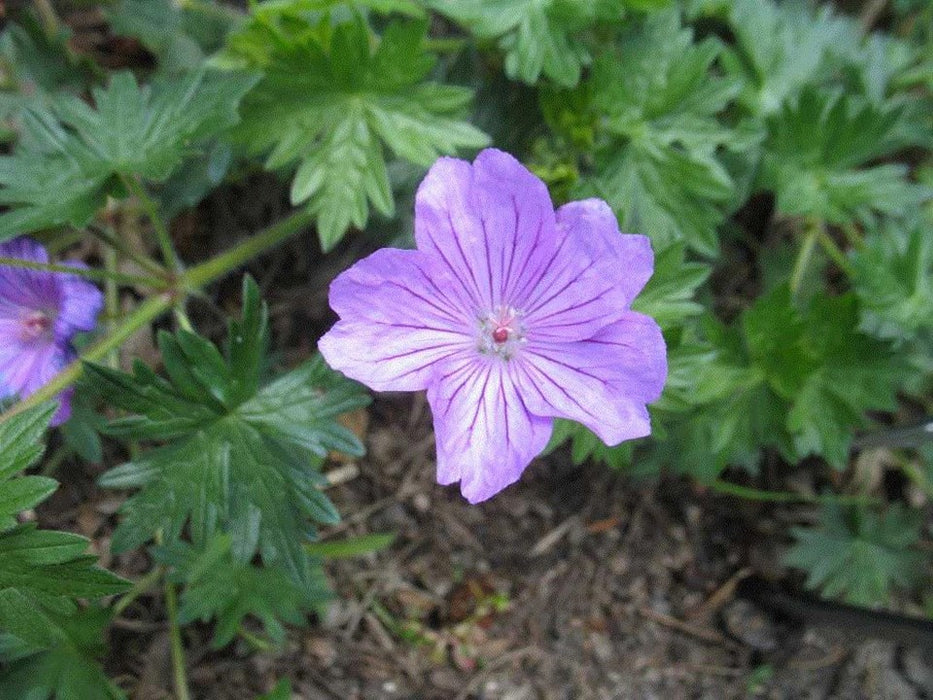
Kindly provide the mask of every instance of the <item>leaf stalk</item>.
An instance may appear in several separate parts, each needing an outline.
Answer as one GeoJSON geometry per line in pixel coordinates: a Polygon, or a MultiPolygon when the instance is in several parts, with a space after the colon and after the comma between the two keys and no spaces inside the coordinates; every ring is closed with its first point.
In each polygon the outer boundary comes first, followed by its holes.
{"type": "Polygon", "coordinates": [[[155,231],[166,265],[179,272],[182,268],[181,262],[176,252],[167,227],[163,218],[158,210],[157,204],[147,192],[142,184],[137,178],[128,176],[120,176],[128,191],[135,196],[141,205],[155,231]]]}
{"type": "Polygon", "coordinates": [[[139,597],[157,586],[164,573],[164,567],[156,567],[133,584],[132,588],[119,598],[113,606],[112,610],[114,617],[121,615],[126,609],[131,604],[139,597]]]}
{"type": "Polygon", "coordinates": [[[40,263],[28,260],[0,256],[0,268],[2,266],[48,272],[68,274],[106,283],[113,282],[118,284],[135,286],[139,285],[159,290],[164,290],[169,286],[167,280],[154,277],[128,274],[122,273],[109,267],[103,269],[87,268],[49,263],[40,263]]]}
{"type": "Polygon", "coordinates": [[[178,619],[178,607],[177,594],[173,583],[166,581],[164,586],[166,607],[170,628],[171,655],[173,668],[173,677],[176,696],[176,700],[190,700],[186,671],[184,651],[178,619]]]}

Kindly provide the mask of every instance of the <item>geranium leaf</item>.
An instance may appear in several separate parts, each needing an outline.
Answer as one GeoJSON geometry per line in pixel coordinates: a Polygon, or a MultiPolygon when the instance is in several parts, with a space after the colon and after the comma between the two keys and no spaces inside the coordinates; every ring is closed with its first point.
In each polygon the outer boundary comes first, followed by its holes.
{"type": "Polygon", "coordinates": [[[38,529],[34,524],[18,524],[14,518],[19,511],[34,507],[48,496],[58,485],[52,478],[18,475],[38,460],[43,451],[42,438],[55,409],[54,404],[45,404],[10,417],[0,424],[0,537],[0,627],[4,632],[0,637],[0,697],[109,697],[112,690],[95,659],[104,651],[100,633],[110,616],[93,608],[78,610],[74,598],[92,599],[120,593],[128,588],[128,582],[96,566],[97,557],[85,554],[89,544],[86,538],[70,533],[38,529]]]}
{"type": "Polygon", "coordinates": [[[424,22],[390,23],[374,47],[369,27],[359,17],[327,31],[295,21],[287,23],[287,29],[273,22],[256,20],[231,38],[228,55],[245,65],[263,69],[264,77],[243,103],[243,121],[236,130],[237,139],[252,153],[267,154],[266,165],[270,169],[296,168],[291,190],[292,204],[306,204],[315,214],[323,250],[331,249],[351,226],[362,228],[367,224],[370,204],[385,216],[394,213],[394,202],[386,168],[386,146],[400,157],[426,167],[440,154],[485,145],[489,140],[481,131],[459,118],[472,96],[468,89],[424,80],[435,61],[424,49],[424,22]]]}
{"type": "Polygon", "coordinates": [[[11,155],[0,156],[0,203],[12,207],[0,215],[0,241],[30,231],[68,223],[79,226],[87,223],[109,194],[122,193],[119,176],[140,177],[153,181],[163,181],[189,156],[197,152],[201,144],[235,122],[238,101],[256,80],[252,74],[209,74],[200,70],[140,87],[130,72],[115,73],[108,87],[93,89],[94,107],[69,94],[57,94],[48,111],[26,111],[22,137],[11,155]]]}
{"type": "Polygon", "coordinates": [[[106,487],[141,489],[122,507],[123,519],[114,534],[113,550],[122,551],[142,545],[160,530],[167,545],[177,540],[187,524],[194,546],[201,548],[219,532],[231,535],[231,551],[240,563],[248,563],[258,550],[267,565],[281,565],[297,583],[310,581],[314,574],[301,545],[313,534],[312,523],[334,523],[339,515],[320,490],[322,482],[318,469],[328,449],[361,454],[359,439],[335,421],[336,416],[365,404],[368,399],[358,386],[330,371],[319,357],[264,385],[267,314],[254,282],[248,278],[244,283],[242,319],[231,323],[225,357],[206,339],[191,333],[161,334],[160,341],[168,380],[139,364],[132,375],[95,365],[88,365],[89,384],[111,404],[131,413],[109,424],[109,433],[136,439],[169,441],[106,473],[100,481],[106,487]]]}

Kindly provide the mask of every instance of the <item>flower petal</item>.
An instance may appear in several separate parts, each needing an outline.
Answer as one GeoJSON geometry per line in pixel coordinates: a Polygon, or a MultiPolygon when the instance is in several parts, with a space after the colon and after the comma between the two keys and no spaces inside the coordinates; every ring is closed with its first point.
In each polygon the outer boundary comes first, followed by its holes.
{"type": "Polygon", "coordinates": [[[65,364],[66,351],[53,342],[33,343],[25,343],[5,340],[0,346],[0,380],[8,393],[18,394],[22,397],[28,396],[51,379],[65,364]]]}
{"type": "Polygon", "coordinates": [[[567,418],[584,424],[607,444],[613,445],[625,440],[650,434],[650,421],[645,405],[659,398],[667,373],[665,344],[659,328],[652,318],[633,312],[627,312],[622,318],[587,340],[566,343],[545,341],[528,344],[515,364],[518,389],[529,409],[537,415],[567,418]]]}
{"type": "Polygon", "coordinates": [[[463,312],[463,301],[456,298],[456,286],[449,278],[450,273],[444,266],[418,251],[383,249],[362,260],[336,278],[330,287],[330,306],[343,317],[319,342],[319,349],[331,366],[379,391],[391,390],[404,391],[425,389],[434,371],[433,363],[475,347],[476,341],[472,331],[476,321],[463,312]]]}
{"type": "Polygon", "coordinates": [[[444,374],[428,387],[427,397],[432,409],[437,446],[438,483],[449,484],[459,480],[462,493],[471,504],[486,500],[517,480],[532,459],[543,450],[550,438],[552,427],[552,420],[531,414],[516,389],[508,365],[496,360],[488,361],[475,357],[447,363],[444,374]]]}
{"type": "Polygon", "coordinates": [[[628,302],[622,287],[614,274],[609,274],[584,254],[567,237],[556,251],[550,264],[530,286],[522,291],[514,304],[524,312],[524,322],[529,342],[539,339],[566,342],[586,339],[626,313],[628,302]]]}
{"type": "Polygon", "coordinates": [[[58,406],[49,423],[49,427],[56,427],[67,421],[71,416],[72,411],[71,402],[76,388],[72,385],[64,389],[56,398],[58,402],[58,406]]]}
{"type": "MultiPolygon", "coordinates": [[[[73,359],[74,353],[69,349],[52,342],[27,344],[9,340],[5,337],[0,345],[0,398],[16,395],[25,399],[46,384],[73,359]]],[[[74,389],[69,388],[58,395],[59,407],[50,422],[53,427],[67,420],[70,414],[70,399],[74,389]]]]}
{"type": "Polygon", "coordinates": [[[593,262],[603,268],[623,288],[627,307],[645,285],[653,273],[654,257],[648,236],[620,233],[617,220],[609,205],[602,200],[593,198],[569,203],[559,208],[557,212],[558,227],[564,230],[574,243],[585,251],[593,262]]]}
{"type": "MultiPolygon", "coordinates": [[[[61,292],[56,274],[45,271],[27,269],[0,265],[0,316],[17,318],[21,309],[57,312],[61,298],[61,292]]],[[[44,247],[28,237],[19,237],[0,244],[0,257],[16,258],[37,263],[49,263],[48,255],[44,247]]]]}
{"type": "MultiPolygon", "coordinates": [[[[103,307],[104,299],[102,292],[93,284],[78,275],[56,274],[61,290],[61,302],[55,324],[55,338],[61,342],[68,342],[77,331],[91,331],[96,327],[98,315],[103,307]]],[[[72,262],[67,264],[76,267],[85,267],[80,263],[72,262]]]]}
{"type": "MultiPolygon", "coordinates": [[[[20,351],[22,344],[19,338],[22,331],[22,322],[18,316],[9,316],[4,312],[8,309],[0,303],[0,358],[4,357],[6,353],[11,353],[15,357],[20,351]]],[[[0,372],[0,382],[2,382],[3,373],[0,372]]]]}
{"type": "Polygon", "coordinates": [[[495,149],[486,149],[479,154],[472,165],[459,159],[441,158],[431,168],[418,190],[416,201],[415,237],[419,249],[444,261],[463,287],[470,292],[479,310],[488,312],[502,305],[514,305],[513,295],[529,279],[536,279],[554,255],[559,239],[553,207],[545,185],[513,157],[495,149]]]}

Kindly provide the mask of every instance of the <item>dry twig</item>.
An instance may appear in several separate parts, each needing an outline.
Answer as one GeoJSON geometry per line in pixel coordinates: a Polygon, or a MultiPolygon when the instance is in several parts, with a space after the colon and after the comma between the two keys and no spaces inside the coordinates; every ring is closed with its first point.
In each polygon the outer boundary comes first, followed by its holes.
{"type": "Polygon", "coordinates": [[[643,607],[638,609],[638,613],[644,617],[657,623],[701,640],[711,643],[734,648],[739,646],[715,630],[696,626],[652,609],[643,607]]]}

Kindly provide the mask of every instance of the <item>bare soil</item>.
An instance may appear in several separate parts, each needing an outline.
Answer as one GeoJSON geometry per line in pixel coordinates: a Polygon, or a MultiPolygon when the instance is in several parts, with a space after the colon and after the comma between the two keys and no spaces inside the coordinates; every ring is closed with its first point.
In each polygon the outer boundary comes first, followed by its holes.
{"type": "MultiPolygon", "coordinates": [[[[429,410],[422,395],[382,395],[356,422],[366,422],[367,457],[354,462],[334,461],[327,470],[339,482],[329,491],[345,520],[324,534],[325,540],[388,531],[398,535],[390,548],[358,558],[332,561],[326,566],[337,598],[307,629],[292,629],[283,649],[257,652],[241,641],[222,651],[210,650],[210,628],[194,624],[184,630],[193,698],[245,700],[271,690],[279,678],[289,677],[295,697],[307,700],[404,699],[505,700],[615,698],[867,698],[920,699],[933,697],[932,651],[854,636],[842,630],[801,628],[773,618],[735,595],[735,583],[752,571],[780,576],[777,548],[783,520],[800,514],[709,493],[682,479],[635,480],[597,465],[573,466],[563,450],[533,462],[520,482],[485,504],[470,507],[454,488],[434,483],[434,448],[429,410]]],[[[173,697],[167,633],[162,597],[156,592],[129,608],[113,627],[108,667],[134,699],[149,700],[173,697]]],[[[43,515],[43,520],[89,534],[104,554],[118,498],[95,489],[86,474],[61,475],[68,485],[43,515]]],[[[149,566],[143,554],[135,553],[104,561],[125,575],[139,576],[149,566]]]]}

